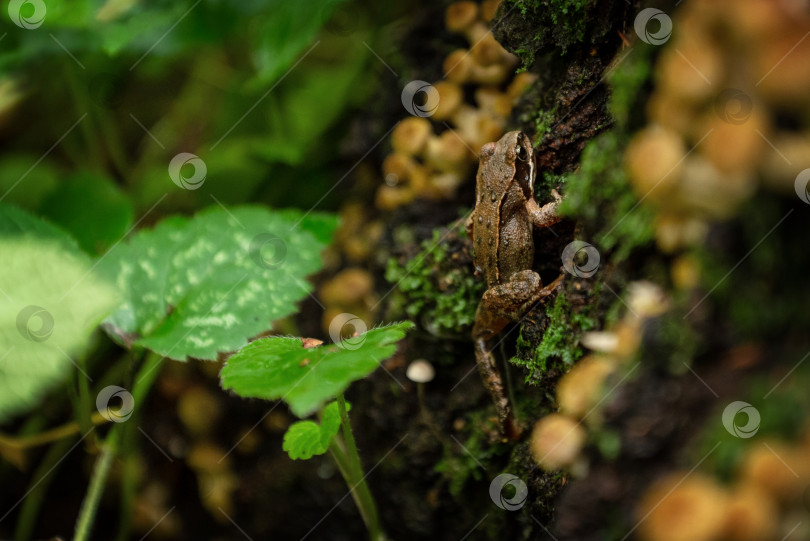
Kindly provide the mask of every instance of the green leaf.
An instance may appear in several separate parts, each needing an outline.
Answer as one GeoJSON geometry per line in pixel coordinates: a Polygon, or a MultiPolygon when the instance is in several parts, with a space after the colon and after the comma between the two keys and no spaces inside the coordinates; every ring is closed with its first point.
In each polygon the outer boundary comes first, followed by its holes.
{"type": "MultiPolygon", "coordinates": [[[[282,448],[287,452],[291,459],[308,459],[315,455],[321,455],[327,451],[332,440],[340,428],[340,416],[337,402],[333,402],[325,406],[320,424],[310,420],[300,421],[291,425],[284,436],[282,448]]],[[[350,404],[346,403],[347,412],[350,408],[350,404]]]]}
{"type": "Polygon", "coordinates": [[[274,81],[286,71],[307,45],[311,43],[320,27],[326,22],[333,11],[344,0],[311,0],[307,2],[296,2],[288,0],[271,0],[267,9],[268,16],[259,26],[259,39],[254,51],[254,62],[257,67],[259,80],[266,84],[274,81]]]}
{"type": "Polygon", "coordinates": [[[351,382],[364,378],[395,352],[396,344],[413,325],[410,321],[374,329],[356,337],[334,344],[305,349],[300,338],[270,337],[257,340],[243,348],[229,359],[220,374],[221,385],[241,396],[268,399],[284,399],[297,416],[304,417],[315,411],[325,402],[334,398],[348,387],[351,382]]]}
{"type": "Polygon", "coordinates": [[[91,173],[81,173],[66,180],[47,196],[40,209],[43,215],[62,226],[74,235],[84,250],[91,254],[102,253],[122,238],[133,222],[133,210],[132,205],[124,193],[109,178],[91,173]]]}
{"type": "Polygon", "coordinates": [[[294,210],[270,211],[257,205],[230,208],[212,207],[191,218],[177,216],[166,219],[151,230],[141,230],[127,243],[119,244],[100,260],[99,270],[105,276],[109,276],[126,295],[126,301],[105,323],[105,330],[126,344],[145,347],[172,359],[183,360],[189,357],[214,360],[219,352],[234,351],[245,345],[251,337],[269,329],[272,322],[295,312],[297,303],[313,289],[303,278],[321,269],[321,254],[337,224],[337,216],[313,212],[308,214],[294,210]]]}
{"type": "Polygon", "coordinates": [[[91,333],[104,316],[116,305],[116,293],[108,284],[99,281],[91,271],[90,261],[84,254],[66,249],[63,243],[26,236],[8,237],[0,237],[0,251],[3,255],[3,264],[0,268],[0,332],[0,422],[33,407],[48,390],[60,382],[73,367],[77,355],[81,355],[91,333]]]}

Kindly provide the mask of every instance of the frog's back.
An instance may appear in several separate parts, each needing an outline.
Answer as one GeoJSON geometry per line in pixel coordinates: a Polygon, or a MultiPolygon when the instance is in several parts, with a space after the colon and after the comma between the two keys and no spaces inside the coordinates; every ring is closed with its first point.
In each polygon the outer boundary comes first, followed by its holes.
{"type": "Polygon", "coordinates": [[[500,282],[498,260],[498,253],[501,247],[499,230],[501,223],[501,210],[510,184],[513,180],[515,168],[502,160],[491,159],[495,153],[496,147],[495,143],[489,143],[482,148],[480,162],[476,180],[476,204],[473,215],[473,234],[476,270],[484,275],[489,287],[500,282]]]}

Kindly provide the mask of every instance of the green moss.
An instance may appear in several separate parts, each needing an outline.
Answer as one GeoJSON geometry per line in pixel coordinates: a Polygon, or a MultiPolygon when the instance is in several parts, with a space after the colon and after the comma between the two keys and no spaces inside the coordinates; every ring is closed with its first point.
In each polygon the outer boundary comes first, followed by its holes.
{"type": "Polygon", "coordinates": [[[584,222],[586,232],[594,232],[591,242],[603,255],[608,251],[615,250],[612,256],[614,263],[625,259],[636,248],[647,244],[654,238],[654,212],[650,207],[640,204],[631,188],[623,167],[623,153],[628,141],[628,137],[614,130],[601,135],[587,144],[582,155],[580,169],[568,178],[565,199],[560,208],[561,213],[566,216],[576,217],[584,222]]]}
{"type": "Polygon", "coordinates": [[[555,110],[546,111],[548,110],[539,109],[536,113],[535,118],[536,141],[535,146],[539,145],[543,137],[549,130],[553,126],[556,114],[556,107],[555,110]]]}
{"type": "Polygon", "coordinates": [[[517,55],[520,60],[520,67],[516,71],[516,73],[521,73],[527,71],[530,66],[534,64],[535,59],[535,55],[534,51],[523,48],[520,48],[514,51],[515,55],[517,55]]]}
{"type": "Polygon", "coordinates": [[[629,141],[635,113],[641,115],[639,121],[643,121],[643,113],[637,105],[641,101],[640,94],[650,75],[650,48],[639,47],[638,51],[631,51],[616,68],[609,78],[612,89],[609,107],[616,122],[613,129],[588,142],[581,156],[579,170],[567,179],[565,200],[561,207],[561,213],[578,219],[584,224],[586,234],[594,235],[589,239],[583,239],[593,244],[602,253],[613,250],[612,259],[614,263],[625,260],[635,248],[649,244],[654,236],[654,212],[650,207],[640,204],[630,185],[624,169],[623,154],[629,141]]]}
{"type": "MultiPolygon", "coordinates": [[[[537,346],[528,358],[515,357],[509,361],[527,370],[525,381],[530,384],[537,385],[541,383],[544,375],[553,365],[561,363],[567,366],[571,365],[582,356],[583,352],[579,344],[582,333],[596,327],[598,321],[590,315],[593,308],[593,303],[586,304],[581,312],[573,312],[563,292],[556,297],[554,304],[547,307],[546,312],[549,321],[541,342],[537,346]]],[[[523,336],[523,331],[517,340],[518,352],[532,345],[523,336]]]]}
{"type": "Polygon", "coordinates": [[[587,16],[591,8],[596,5],[596,0],[508,0],[509,4],[518,8],[522,16],[534,20],[541,14],[550,24],[540,26],[534,40],[542,43],[551,42],[565,53],[570,46],[585,41],[589,18],[587,16]]]}
{"type": "MultiPolygon", "coordinates": [[[[462,431],[467,435],[463,443],[463,448],[455,445],[445,445],[442,459],[435,465],[434,470],[444,476],[448,482],[448,488],[451,495],[461,502],[465,502],[463,491],[466,483],[470,480],[483,480],[486,473],[481,467],[481,463],[488,466],[510,450],[511,444],[505,443],[491,444],[482,427],[491,423],[492,410],[489,408],[470,413],[467,417],[468,421],[462,431]]],[[[492,430],[498,430],[492,425],[492,430]]]]}
{"type": "Polygon", "coordinates": [[[446,237],[442,243],[442,230],[435,230],[432,239],[421,244],[422,251],[402,265],[392,257],[387,263],[385,278],[397,287],[391,309],[396,313],[391,315],[395,319],[397,314],[406,314],[410,319],[419,321],[435,335],[451,334],[464,332],[472,325],[476,309],[484,288],[483,282],[475,279],[470,269],[458,264],[450,255],[449,242],[446,237]]]}
{"type": "Polygon", "coordinates": [[[619,52],[616,67],[608,78],[611,89],[608,107],[617,127],[623,130],[627,129],[633,119],[642,123],[644,111],[637,105],[643,102],[641,94],[651,75],[651,58],[655,47],[639,41],[631,50],[619,52]]]}
{"type": "Polygon", "coordinates": [[[565,175],[561,175],[555,174],[549,171],[543,171],[540,177],[536,179],[535,186],[535,196],[540,204],[552,201],[553,197],[550,190],[555,189],[559,186],[565,186],[567,180],[565,175]]]}

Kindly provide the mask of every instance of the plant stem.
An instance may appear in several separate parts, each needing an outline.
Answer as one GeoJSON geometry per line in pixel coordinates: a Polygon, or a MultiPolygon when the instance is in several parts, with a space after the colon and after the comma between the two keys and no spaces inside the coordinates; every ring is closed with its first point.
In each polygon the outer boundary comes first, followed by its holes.
{"type": "MultiPolygon", "coordinates": [[[[92,116],[86,121],[81,121],[80,128],[86,141],[86,151],[87,157],[84,166],[91,170],[103,171],[106,160],[102,150],[103,146],[93,126],[92,116]]],[[[78,114],[87,116],[90,106],[85,87],[81,86],[73,68],[68,65],[63,71],[65,75],[64,80],[69,91],[72,97],[78,114]]]]}
{"type": "Polygon", "coordinates": [[[84,499],[76,525],[74,541],[88,541],[92,526],[108,473],[117,450],[118,432],[113,430],[102,446],[101,454],[94,467],[88,491],[84,499]]]}
{"type": "MultiPolygon", "coordinates": [[[[81,507],[73,541],[87,541],[91,532],[95,515],[112,462],[119,449],[119,443],[124,439],[125,424],[121,423],[112,427],[102,447],[101,455],[96,462],[89,487],[81,507]]],[[[163,359],[160,355],[149,352],[137,373],[132,388],[132,394],[136,407],[135,414],[139,405],[145,400],[146,396],[159,372],[158,368],[163,359]]],[[[133,421],[131,416],[128,421],[133,421]]]]}
{"type": "Polygon", "coordinates": [[[116,541],[125,541],[130,539],[132,524],[132,510],[137,494],[139,475],[137,448],[135,439],[138,433],[129,425],[122,433],[122,441],[120,489],[120,514],[116,541]]]}
{"type": "MultiPolygon", "coordinates": [[[[21,437],[7,436],[0,433],[0,448],[4,447],[11,449],[25,449],[51,443],[72,436],[81,432],[80,425],[74,421],[37,434],[21,437]]],[[[93,413],[90,417],[92,425],[99,425],[108,422],[100,413],[93,413]]]]}
{"type": "Polygon", "coordinates": [[[344,397],[342,393],[337,397],[343,435],[346,445],[346,454],[338,459],[338,453],[332,452],[335,458],[359,510],[368,530],[370,541],[382,541],[386,538],[380,527],[376,504],[366,483],[347,411],[344,397]],[[344,464],[340,465],[343,458],[344,464]]]}
{"type": "Polygon", "coordinates": [[[62,464],[61,460],[70,449],[74,438],[65,438],[58,441],[46,451],[44,457],[31,478],[30,487],[22,504],[13,539],[20,541],[28,541],[31,537],[38,518],[39,511],[45,500],[50,484],[56,477],[55,473],[62,464]]]}

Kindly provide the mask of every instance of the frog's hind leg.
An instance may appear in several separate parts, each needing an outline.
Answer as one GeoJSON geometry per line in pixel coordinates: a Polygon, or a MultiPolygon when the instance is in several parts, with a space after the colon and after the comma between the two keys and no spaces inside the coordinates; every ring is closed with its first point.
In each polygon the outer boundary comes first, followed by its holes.
{"type": "Polygon", "coordinates": [[[505,392],[503,382],[494,357],[488,343],[511,321],[518,321],[535,302],[555,291],[562,281],[563,276],[558,277],[554,282],[544,287],[538,274],[530,270],[515,273],[510,282],[495,286],[486,291],[478,308],[473,333],[477,366],[484,385],[491,395],[504,434],[511,439],[519,439],[520,431],[511,415],[511,406],[505,392]]]}
{"type": "Polygon", "coordinates": [[[509,282],[492,287],[485,292],[482,299],[482,303],[486,309],[495,313],[498,318],[513,321],[518,321],[539,300],[553,293],[560,285],[565,276],[561,275],[550,284],[544,286],[540,277],[535,271],[527,270],[514,274],[509,282]]]}
{"type": "Polygon", "coordinates": [[[511,405],[505,392],[501,376],[492,353],[485,340],[483,338],[474,340],[477,367],[483,383],[494,403],[499,423],[505,436],[514,440],[519,439],[521,432],[514,420],[511,413],[511,405]]]}

